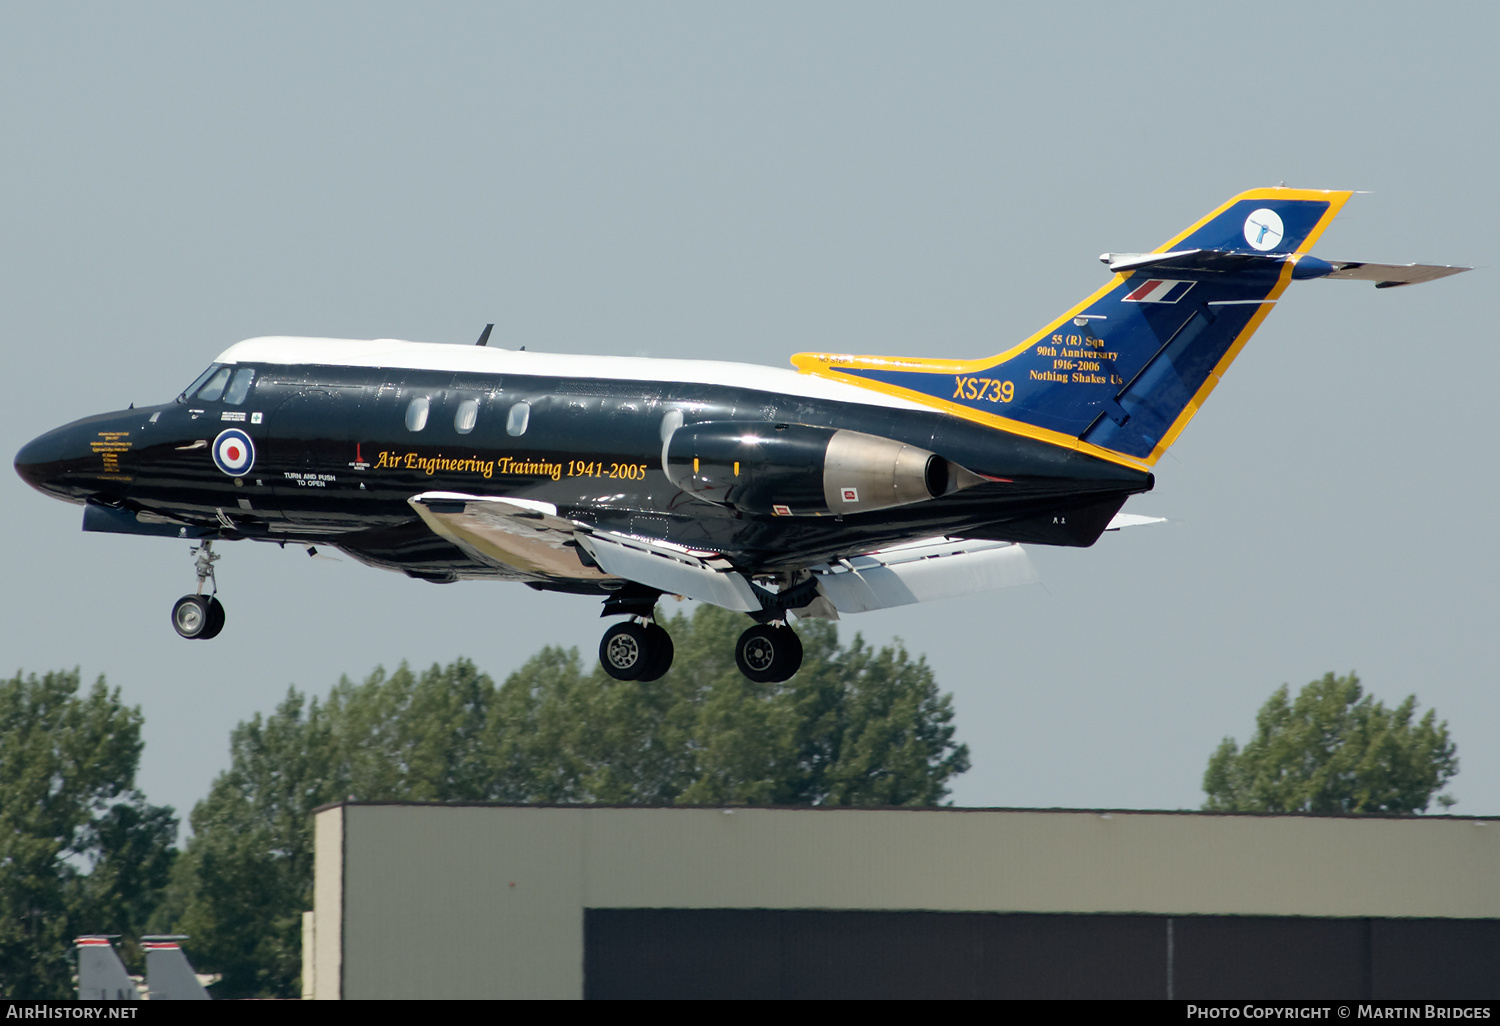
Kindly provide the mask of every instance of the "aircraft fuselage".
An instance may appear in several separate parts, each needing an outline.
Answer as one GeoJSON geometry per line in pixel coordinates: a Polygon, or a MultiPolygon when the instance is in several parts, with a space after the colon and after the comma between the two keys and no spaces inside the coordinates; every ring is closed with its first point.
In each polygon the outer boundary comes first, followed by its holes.
{"type": "MultiPolygon", "coordinates": [[[[138,517],[157,534],[335,545],[367,562],[438,582],[470,577],[524,579],[539,586],[603,593],[600,584],[480,563],[426,528],[407,501],[415,494],[435,491],[510,497],[548,504],[575,521],[610,531],[723,554],[745,573],[771,573],[907,540],[942,535],[1089,545],[1127,496],[1151,488],[1150,474],[1051,444],[1001,432],[938,412],[713,382],[534,373],[526,365],[554,363],[561,358],[490,350],[495,371],[354,366],[336,363],[224,362],[224,369],[255,371],[244,395],[182,396],[178,401],[87,418],[43,436],[25,447],[15,461],[24,478],[51,495],[138,517]],[[688,424],[723,423],[771,433],[788,425],[850,430],[928,450],[988,480],[962,491],[876,512],[817,516],[765,515],[705,501],[671,483],[663,468],[664,419],[673,413],[688,424]],[[232,431],[242,431],[249,444],[239,456],[232,431]]],[[[747,380],[770,369],[744,366],[747,380]]]]}

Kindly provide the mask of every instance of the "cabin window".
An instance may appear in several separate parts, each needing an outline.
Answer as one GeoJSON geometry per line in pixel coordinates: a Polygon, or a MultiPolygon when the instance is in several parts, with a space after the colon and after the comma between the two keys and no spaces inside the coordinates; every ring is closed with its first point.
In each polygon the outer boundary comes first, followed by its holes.
{"type": "Polygon", "coordinates": [[[461,434],[471,433],[476,425],[478,408],[478,399],[464,399],[459,405],[454,420],[454,426],[456,431],[461,434]]]}
{"type": "Polygon", "coordinates": [[[236,370],[224,395],[224,402],[231,404],[240,404],[245,400],[255,375],[254,369],[246,367],[236,370]]]}
{"type": "Polygon", "coordinates": [[[227,367],[220,367],[209,379],[196,394],[196,398],[202,401],[210,402],[219,400],[231,376],[231,369],[227,367]]]}
{"type": "Polygon", "coordinates": [[[526,431],[529,423],[530,405],[527,401],[520,401],[511,406],[507,416],[506,427],[507,433],[512,436],[522,436],[526,431]]]}
{"type": "Polygon", "coordinates": [[[412,399],[408,406],[405,417],[405,424],[408,430],[414,432],[420,432],[425,428],[429,414],[430,404],[429,398],[425,396],[420,396],[412,399]]]}

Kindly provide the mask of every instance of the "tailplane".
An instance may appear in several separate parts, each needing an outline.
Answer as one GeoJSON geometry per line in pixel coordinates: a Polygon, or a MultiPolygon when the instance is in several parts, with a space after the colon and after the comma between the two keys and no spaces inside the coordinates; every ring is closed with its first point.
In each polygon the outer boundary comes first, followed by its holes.
{"type": "Polygon", "coordinates": [[[1024,342],[991,358],[962,361],[800,354],[792,360],[803,371],[901,395],[970,419],[1132,464],[1152,466],[1184,428],[1292,280],[1321,277],[1372,280],[1381,288],[1430,280],[1468,268],[1326,262],[1306,254],[1352,193],[1269,187],[1239,194],[1150,253],[1102,255],[1114,277],[1110,282],[1024,342]]]}

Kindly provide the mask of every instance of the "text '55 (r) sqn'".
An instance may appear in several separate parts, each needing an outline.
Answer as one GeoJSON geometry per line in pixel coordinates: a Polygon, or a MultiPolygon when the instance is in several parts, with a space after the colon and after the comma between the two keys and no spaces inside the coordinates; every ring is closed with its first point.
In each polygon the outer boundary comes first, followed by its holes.
{"type": "Polygon", "coordinates": [[[985,591],[1036,579],[1021,544],[1091,546],[1105,531],[1154,519],[1119,513],[1128,497],[1152,489],[1154,468],[1291,282],[1316,278],[1369,280],[1379,288],[1428,281],[1466,268],[1325,261],[1308,252],[1351,193],[1271,188],[1242,192],[1151,252],[1103,255],[1111,278],[1075,306],[996,355],[967,360],[800,353],[789,370],[744,364],[543,354],[478,346],[271,336],[231,345],[172,402],[87,417],[38,437],[16,455],[16,471],[41,492],[84,506],[84,530],[191,539],[199,586],[172,607],[172,625],[185,638],[211,639],[225,626],[214,573],[215,542],[244,539],[336,548],[365,563],[436,583],[485,578],[602,598],[605,615],[621,615],[599,646],[602,665],[616,679],[656,680],[671,666],[672,640],[652,618],[659,597],[677,594],[745,613],[753,622],[736,643],[737,664],[752,681],[784,681],[800,666],[801,646],[788,623],[985,591]]]}

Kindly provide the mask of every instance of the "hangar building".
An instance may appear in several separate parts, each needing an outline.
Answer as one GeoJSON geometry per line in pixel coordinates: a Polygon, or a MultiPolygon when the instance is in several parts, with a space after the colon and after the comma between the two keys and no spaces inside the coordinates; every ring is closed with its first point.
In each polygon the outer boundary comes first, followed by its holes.
{"type": "Polygon", "coordinates": [[[1500,998],[1500,822],[1451,816],[1382,818],[1071,810],[530,807],[470,805],[348,803],[321,809],[316,816],[315,909],[304,919],[304,991],[316,998],[831,997],[1500,998]]]}

